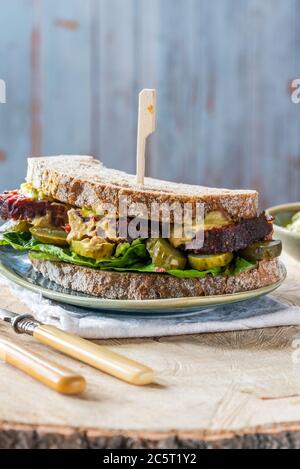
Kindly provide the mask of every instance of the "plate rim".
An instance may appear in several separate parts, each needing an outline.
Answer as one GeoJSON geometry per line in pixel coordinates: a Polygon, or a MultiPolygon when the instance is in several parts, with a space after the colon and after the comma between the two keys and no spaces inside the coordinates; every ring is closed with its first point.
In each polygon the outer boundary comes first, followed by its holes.
{"type": "Polygon", "coordinates": [[[63,293],[38,285],[31,283],[5,264],[0,259],[0,271],[7,279],[28,290],[41,294],[48,299],[67,304],[87,308],[95,308],[100,311],[106,309],[111,311],[132,310],[143,310],[162,311],[172,308],[189,308],[215,306],[222,304],[228,304],[237,302],[250,300],[270,293],[277,289],[284,281],[287,275],[287,271],[284,263],[280,260],[278,261],[281,278],[276,282],[266,286],[257,289],[221,295],[202,296],[159,299],[139,300],[132,300],[108,299],[89,296],[73,295],[70,293],[63,293]]]}

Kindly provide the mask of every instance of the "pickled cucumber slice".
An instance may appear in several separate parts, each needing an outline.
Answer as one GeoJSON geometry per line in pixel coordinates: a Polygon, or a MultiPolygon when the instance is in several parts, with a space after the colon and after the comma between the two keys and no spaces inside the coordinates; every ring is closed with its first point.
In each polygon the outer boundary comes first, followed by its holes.
{"type": "Polygon", "coordinates": [[[109,258],[113,255],[115,248],[115,244],[109,243],[99,237],[92,238],[86,238],[80,241],[73,240],[71,243],[71,250],[77,254],[81,256],[96,259],[100,259],[109,258]]]}
{"type": "Polygon", "coordinates": [[[225,266],[229,264],[233,258],[233,253],[222,253],[220,254],[207,255],[195,254],[189,254],[188,259],[190,266],[195,269],[201,271],[208,270],[215,267],[221,267],[225,266]]]}
{"type": "Polygon", "coordinates": [[[68,244],[66,240],[67,236],[67,234],[64,230],[47,228],[35,227],[31,227],[30,231],[35,238],[41,242],[47,244],[51,244],[64,247],[64,246],[68,246],[68,244]]]}
{"type": "Polygon", "coordinates": [[[31,226],[32,226],[29,222],[20,220],[21,221],[9,220],[5,225],[5,231],[22,232],[28,232],[31,226]]]}
{"type": "Polygon", "coordinates": [[[156,239],[148,239],[146,246],[151,257],[153,263],[156,267],[160,267],[166,270],[179,269],[184,269],[186,265],[187,260],[184,254],[178,250],[173,247],[167,240],[162,238],[156,239]]]}
{"type": "Polygon", "coordinates": [[[204,229],[206,230],[230,224],[232,220],[227,217],[225,217],[223,213],[219,211],[213,211],[208,213],[205,217],[204,222],[204,229]]]}
{"type": "Polygon", "coordinates": [[[273,240],[269,241],[264,241],[256,242],[244,249],[239,252],[240,256],[247,260],[254,261],[268,259],[272,259],[280,256],[282,249],[282,242],[279,240],[273,240]]]}

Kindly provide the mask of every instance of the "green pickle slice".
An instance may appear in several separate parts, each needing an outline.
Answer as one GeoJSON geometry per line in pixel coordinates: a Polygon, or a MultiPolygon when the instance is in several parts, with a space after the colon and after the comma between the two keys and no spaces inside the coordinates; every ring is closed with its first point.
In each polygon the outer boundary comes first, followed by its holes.
{"type": "Polygon", "coordinates": [[[30,229],[32,225],[29,222],[20,220],[19,221],[9,220],[5,225],[5,231],[22,232],[28,232],[30,229]]]}
{"type": "Polygon", "coordinates": [[[184,254],[178,250],[173,247],[166,239],[160,238],[155,239],[149,239],[146,244],[147,249],[152,259],[153,264],[157,267],[162,268],[166,270],[179,269],[183,270],[187,264],[187,260],[184,254]]]}
{"type": "Polygon", "coordinates": [[[208,270],[212,268],[218,267],[222,267],[228,265],[232,261],[233,257],[233,253],[222,253],[218,254],[209,255],[203,254],[204,255],[199,254],[188,254],[188,260],[191,267],[196,270],[203,271],[208,270]]]}
{"type": "Polygon", "coordinates": [[[68,244],[66,238],[67,238],[67,234],[64,230],[47,228],[35,227],[31,227],[30,231],[35,238],[39,241],[46,244],[52,244],[58,246],[63,246],[61,247],[68,246],[68,244]]]}
{"type": "Polygon", "coordinates": [[[282,242],[279,240],[272,240],[270,241],[264,241],[256,242],[244,249],[239,252],[240,256],[246,259],[246,260],[255,261],[267,259],[272,259],[280,256],[282,249],[282,242]]]}
{"type": "Polygon", "coordinates": [[[101,259],[106,259],[112,257],[115,249],[115,244],[110,243],[105,241],[101,238],[97,239],[95,237],[90,239],[86,238],[80,241],[71,241],[71,250],[77,254],[83,257],[93,258],[98,260],[101,259]]]}

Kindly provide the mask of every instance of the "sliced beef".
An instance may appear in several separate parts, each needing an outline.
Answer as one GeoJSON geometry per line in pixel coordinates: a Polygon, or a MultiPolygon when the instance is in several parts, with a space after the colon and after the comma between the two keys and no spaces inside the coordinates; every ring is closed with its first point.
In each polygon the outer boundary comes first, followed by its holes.
{"type": "Polygon", "coordinates": [[[0,215],[3,220],[13,219],[14,220],[30,220],[36,217],[45,216],[50,205],[48,201],[36,201],[20,194],[17,192],[9,192],[0,195],[0,215]]]}
{"type": "Polygon", "coordinates": [[[13,191],[11,192],[5,192],[4,194],[0,194],[0,218],[4,220],[10,220],[8,219],[29,221],[37,217],[42,217],[50,213],[52,225],[58,227],[63,226],[68,222],[67,212],[68,208],[63,204],[56,203],[45,200],[35,200],[27,197],[21,194],[17,191],[13,191]]]}
{"type": "Polygon", "coordinates": [[[48,212],[50,212],[52,225],[58,227],[64,227],[68,222],[68,213],[69,207],[66,205],[59,203],[57,203],[51,202],[48,208],[48,212]]]}
{"type": "MultiPolygon", "coordinates": [[[[222,253],[229,252],[235,252],[245,248],[254,242],[266,239],[269,239],[273,231],[272,219],[266,217],[265,213],[263,213],[258,217],[247,219],[242,219],[239,223],[232,225],[228,225],[208,230],[204,232],[204,243],[202,248],[192,251],[198,254],[222,253]]],[[[182,249],[190,251],[183,246],[182,249]]]]}

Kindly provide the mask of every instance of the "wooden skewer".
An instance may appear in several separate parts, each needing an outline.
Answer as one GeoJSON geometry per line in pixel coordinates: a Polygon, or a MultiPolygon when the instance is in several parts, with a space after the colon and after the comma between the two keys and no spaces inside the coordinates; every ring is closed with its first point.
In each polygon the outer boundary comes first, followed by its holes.
{"type": "Polygon", "coordinates": [[[149,136],[155,131],[156,125],[156,89],[143,89],[139,95],[138,127],[137,136],[137,166],[136,170],[137,174],[137,183],[144,185],[145,169],[145,161],[146,141],[149,136]]]}

